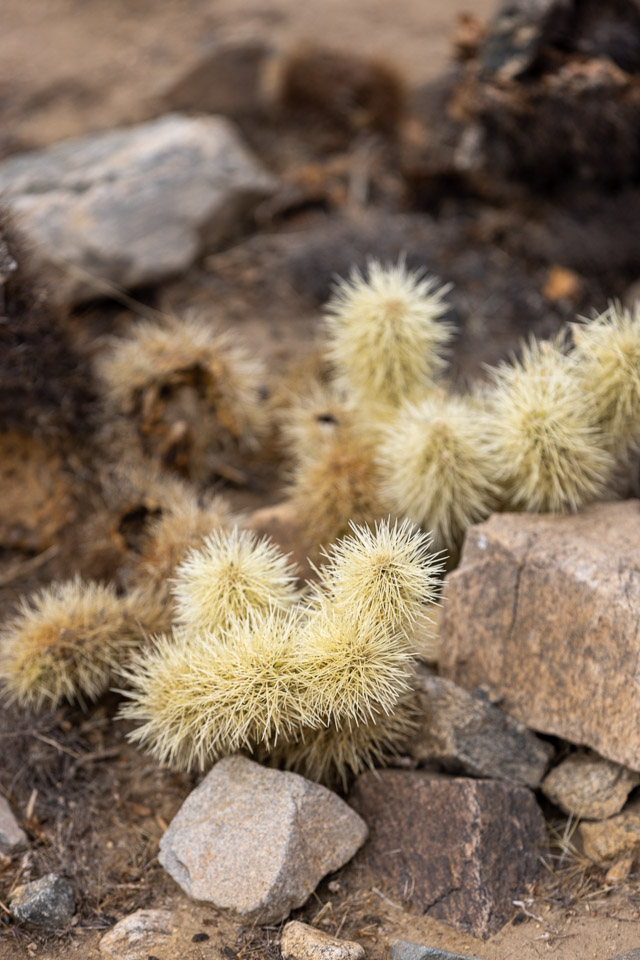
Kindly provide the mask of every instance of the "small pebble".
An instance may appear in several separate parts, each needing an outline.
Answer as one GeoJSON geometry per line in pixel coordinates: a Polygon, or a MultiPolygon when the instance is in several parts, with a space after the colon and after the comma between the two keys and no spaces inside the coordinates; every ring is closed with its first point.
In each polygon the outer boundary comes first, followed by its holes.
{"type": "Polygon", "coordinates": [[[281,939],[280,948],[284,960],[337,960],[364,960],[365,952],[362,946],[356,942],[341,940],[331,936],[313,927],[298,921],[292,921],[284,927],[281,939]]]}

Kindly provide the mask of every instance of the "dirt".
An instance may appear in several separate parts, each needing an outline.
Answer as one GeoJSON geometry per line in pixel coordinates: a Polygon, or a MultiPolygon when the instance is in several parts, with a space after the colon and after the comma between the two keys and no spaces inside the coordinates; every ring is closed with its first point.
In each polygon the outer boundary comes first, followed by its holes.
{"type": "MultiPolygon", "coordinates": [[[[549,334],[563,321],[624,291],[624,270],[613,281],[556,268],[526,251],[527,234],[515,234],[505,216],[458,198],[446,207],[400,218],[397,171],[384,155],[372,179],[381,203],[375,216],[351,203],[348,185],[360,162],[353,151],[299,174],[297,165],[319,159],[294,141],[275,146],[261,128],[254,137],[289,181],[275,208],[262,211],[262,230],[204,261],[184,278],[155,291],[138,291],[136,307],[104,302],[76,312],[68,324],[75,343],[89,358],[102,348],[102,335],[121,332],[150,305],[164,312],[198,304],[235,328],[269,364],[272,392],[302,383],[319,364],[314,349],[322,304],[332,278],[371,251],[385,257],[407,252],[410,263],[425,263],[459,286],[453,310],[461,332],[452,360],[451,376],[460,381],[482,374],[482,364],[505,356],[528,329],[549,334]],[[321,200],[308,203],[310,182],[321,200]]],[[[127,725],[114,720],[118,699],[110,694],[86,715],[69,707],[42,717],[0,708],[0,784],[30,835],[30,851],[13,863],[0,862],[0,960],[37,956],[43,960],[98,959],[100,938],[113,922],[141,907],[171,908],[178,923],[171,959],[279,960],[277,928],[244,930],[209,906],[190,902],[164,873],[156,859],[158,840],[197,779],[160,769],[126,742],[127,725]],[[13,884],[55,869],[69,877],[78,892],[79,910],[70,930],[54,937],[9,925],[4,905],[13,884]]],[[[308,40],[396,63],[407,85],[414,88],[441,75],[451,61],[450,40],[457,14],[469,8],[481,19],[493,10],[493,0],[405,0],[399,5],[383,0],[329,0],[317,5],[281,0],[129,0],[4,0],[0,50],[0,156],[49,144],[66,137],[142,120],[163,110],[163,95],[224,29],[249,25],[288,50],[308,40]]],[[[543,957],[607,959],[640,943],[640,877],[610,886],[602,871],[573,854],[547,864],[540,885],[503,930],[486,944],[418,916],[388,898],[369,877],[348,869],[324,882],[298,917],[333,933],[361,940],[371,960],[383,960],[389,937],[399,937],[490,960],[543,957]]],[[[66,523],[64,509],[51,528],[47,502],[68,503],[69,467],[57,474],[53,457],[41,462],[38,443],[19,480],[6,480],[17,461],[0,469],[0,481],[10,489],[0,520],[11,514],[15,532],[0,544],[0,611],[5,612],[25,592],[70,568],[69,543],[64,546],[64,565],[56,547],[58,531],[66,523]],[[39,511],[28,513],[16,490],[23,481],[38,492],[39,511]]],[[[281,500],[283,487],[278,455],[250,463],[242,483],[218,480],[235,509],[251,510],[281,500]]],[[[83,541],[75,562],[84,564],[89,547],[83,541]]],[[[104,571],[117,560],[102,557],[104,571]]]]}
{"type": "MultiPolygon", "coordinates": [[[[53,0],[7,0],[3,5],[3,29],[0,35],[0,80],[2,124],[0,152],[38,146],[88,131],[141,120],[158,108],[158,98],[224,28],[249,25],[288,47],[307,40],[395,60],[402,58],[403,70],[410,82],[419,83],[437,75],[448,64],[450,35],[457,13],[471,6],[463,0],[403,0],[401,10],[383,0],[329,0],[321,5],[277,0],[171,0],[53,0]]],[[[474,12],[481,17],[492,11],[492,0],[474,0],[474,12]]]]}

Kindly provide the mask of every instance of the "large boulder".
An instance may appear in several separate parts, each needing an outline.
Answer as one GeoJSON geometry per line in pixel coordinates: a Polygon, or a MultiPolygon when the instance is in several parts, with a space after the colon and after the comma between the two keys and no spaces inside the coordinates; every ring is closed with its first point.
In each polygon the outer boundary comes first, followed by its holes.
{"type": "Polygon", "coordinates": [[[41,258],[59,279],[52,289],[57,299],[69,304],[111,293],[114,287],[127,289],[160,281],[185,271],[200,253],[217,248],[237,234],[250,210],[274,191],[276,183],[243,144],[234,125],[221,117],[190,118],[179,114],[169,114],[137,126],[89,135],[7,159],[0,164],[0,195],[19,220],[22,229],[41,258]]]}
{"type": "Polygon", "coordinates": [[[640,771],[640,501],[633,501],[592,505],[576,516],[500,514],[468,530],[459,568],[451,574],[441,620],[441,670],[443,675],[468,689],[484,686],[508,713],[533,729],[591,747],[606,758],[640,771]]]}
{"type": "Polygon", "coordinates": [[[188,895],[231,912],[246,922],[277,923],[306,901],[322,878],[345,864],[354,855],[367,836],[366,824],[347,804],[331,791],[296,774],[266,768],[241,756],[234,756],[219,761],[199,786],[188,797],[161,840],[159,861],[188,895]]]}
{"type": "Polygon", "coordinates": [[[430,917],[449,923],[478,937],[486,938],[501,928],[514,913],[513,900],[524,895],[529,885],[535,881],[547,841],[544,820],[533,793],[527,788],[494,781],[447,777],[412,771],[385,770],[365,773],[359,777],[348,800],[368,824],[371,836],[356,861],[370,870],[382,892],[430,917]]]}

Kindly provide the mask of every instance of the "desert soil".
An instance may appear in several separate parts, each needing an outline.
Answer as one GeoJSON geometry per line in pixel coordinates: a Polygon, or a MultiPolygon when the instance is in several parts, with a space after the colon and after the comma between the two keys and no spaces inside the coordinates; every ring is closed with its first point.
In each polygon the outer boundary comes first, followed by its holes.
{"type": "MultiPolygon", "coordinates": [[[[420,84],[446,70],[456,14],[471,7],[481,19],[493,9],[493,0],[400,0],[326,0],[321,5],[286,0],[82,0],[3,0],[0,36],[0,156],[94,130],[141,120],[157,112],[163,93],[223,27],[251,25],[279,42],[292,46],[310,39],[363,54],[383,55],[400,66],[410,84],[420,84]]],[[[93,903],[73,932],[55,939],[0,925],[0,960],[37,956],[43,960],[97,959],[99,939],[111,922],[140,907],[170,907],[177,915],[179,931],[171,960],[206,960],[223,957],[276,960],[277,929],[243,931],[210,907],[189,901],[163,873],[154,857],[160,835],[195,781],[157,769],[124,741],[125,730],[111,731],[113,704],[108,701],[79,722],[79,732],[69,733],[69,716],[30,722],[21,717],[19,731],[0,723],[0,782],[6,762],[12,769],[8,788],[27,801],[38,790],[31,808],[30,830],[38,838],[38,824],[50,822],[55,805],[69,811],[55,845],[44,830],[35,854],[39,866],[54,862],[54,850],[69,848],[68,876],[80,876],[82,888],[92,890],[93,903]],[[193,943],[193,934],[207,932],[209,940],[193,943]]],[[[640,944],[640,886],[629,883],[612,889],[575,858],[563,867],[566,885],[545,884],[502,932],[485,944],[391,902],[370,878],[348,868],[332,890],[325,881],[300,916],[331,932],[361,940],[371,960],[383,960],[387,938],[393,935],[490,960],[594,958],[604,960],[640,944]]],[[[306,345],[312,320],[307,314],[283,326],[275,303],[259,311],[260,292],[239,281],[244,271],[234,272],[234,253],[217,263],[217,284],[226,285],[227,320],[237,320],[273,363],[286,363],[306,345]]],[[[12,582],[9,600],[26,588],[25,579],[12,582]]],[[[0,864],[0,917],[7,892],[0,864]]],[[[165,293],[168,303],[180,299],[180,286],[165,293]]],[[[129,319],[108,314],[111,330],[129,319]]],[[[276,498],[268,489],[261,500],[276,498]]]]}

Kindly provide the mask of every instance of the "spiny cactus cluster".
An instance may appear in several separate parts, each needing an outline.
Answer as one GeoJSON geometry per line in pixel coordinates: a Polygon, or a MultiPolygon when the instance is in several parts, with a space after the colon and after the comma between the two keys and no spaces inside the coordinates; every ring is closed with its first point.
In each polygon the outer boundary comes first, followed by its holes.
{"type": "Polygon", "coordinates": [[[301,592],[293,567],[272,543],[242,530],[224,500],[207,492],[211,453],[242,443],[247,447],[268,435],[269,406],[261,395],[262,371],[225,335],[193,317],[142,324],[113,346],[99,365],[106,411],[120,419],[136,437],[134,458],[115,481],[116,498],[131,499],[131,509],[146,518],[119,573],[120,588],[77,580],[51,586],[23,603],[0,636],[0,676],[5,696],[35,709],[75,700],[85,704],[115,684],[128,684],[123,715],[137,724],[131,736],[160,760],[178,767],[202,769],[223,755],[240,749],[330,783],[383,759],[412,729],[412,667],[429,635],[429,611],[439,595],[443,566],[436,549],[456,554],[468,525],[499,509],[568,511],[611,494],[614,472],[640,445],[640,306],[631,312],[616,305],[545,344],[530,340],[519,357],[490,371],[489,383],[468,394],[455,394],[442,379],[451,328],[446,319],[445,286],[400,262],[387,268],[371,261],[366,277],[358,272],[340,282],[326,312],[325,355],[331,377],[280,412],[279,428],[291,461],[290,494],[316,553],[318,581],[301,592]],[[154,461],[180,470],[200,487],[158,473],[154,461]]]}
{"type": "Polygon", "coordinates": [[[137,443],[143,453],[165,467],[177,470],[194,482],[205,483],[210,479],[214,456],[234,449],[255,447],[267,430],[267,419],[260,392],[266,378],[263,365],[238,344],[230,331],[219,329],[207,318],[189,313],[182,318],[167,317],[158,321],[144,321],[134,326],[127,336],[113,339],[110,350],[99,360],[97,371],[102,386],[106,413],[120,427],[122,444],[126,449],[137,443]]]}
{"type": "Polygon", "coordinates": [[[130,654],[152,636],[172,628],[174,600],[170,581],[186,553],[218,530],[233,528],[237,522],[222,497],[198,496],[189,485],[177,478],[164,475],[151,466],[133,459],[105,478],[105,498],[109,507],[129,502],[137,509],[142,501],[155,507],[143,529],[137,550],[131,550],[120,576],[125,588],[118,592],[114,586],[79,578],[48,586],[22,602],[16,612],[0,629],[0,680],[5,697],[31,709],[54,708],[64,701],[87,703],[102,695],[113,683],[130,654]]]}
{"type": "Polygon", "coordinates": [[[428,603],[434,602],[441,571],[439,559],[430,552],[430,537],[408,523],[386,523],[373,529],[353,527],[352,533],[327,553],[316,585],[301,597],[297,595],[291,569],[272,544],[246,532],[218,533],[189,555],[178,569],[173,588],[177,602],[174,632],[159,638],[151,650],[141,653],[126,672],[129,702],[121,713],[139,724],[131,736],[161,761],[178,767],[204,769],[219,757],[242,749],[267,756],[325,782],[340,779],[381,757],[407,731],[411,716],[405,704],[410,689],[414,654],[412,628],[428,603]]]}
{"type": "Polygon", "coordinates": [[[640,308],[630,311],[615,305],[593,320],[573,326],[573,341],[565,334],[549,344],[532,341],[523,347],[522,356],[490,371],[490,384],[468,394],[453,394],[438,377],[444,366],[443,352],[453,332],[444,317],[446,289],[433,279],[407,269],[403,262],[387,267],[372,261],[366,279],[359,271],[340,283],[327,308],[325,353],[334,370],[325,404],[326,420],[323,443],[318,440],[322,415],[308,416],[318,397],[304,410],[286,414],[283,432],[293,463],[292,498],[297,502],[314,541],[329,542],[341,534],[351,512],[364,522],[389,514],[410,519],[433,533],[435,545],[456,554],[468,526],[503,508],[536,512],[576,510],[588,502],[610,496],[614,469],[640,442],[640,308]]]}
{"type": "Polygon", "coordinates": [[[65,699],[83,702],[93,700],[106,691],[117,670],[136,643],[138,631],[136,626],[134,605],[117,596],[113,587],[88,582],[77,579],[57,584],[23,600],[15,616],[6,623],[0,636],[0,673],[8,699],[36,709],[55,706],[65,699]]]}

